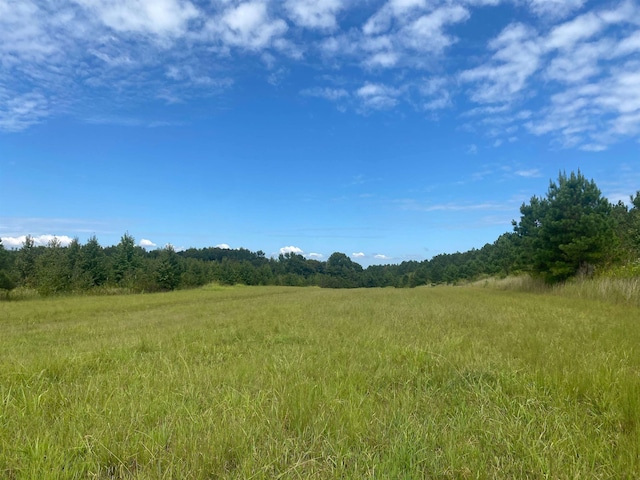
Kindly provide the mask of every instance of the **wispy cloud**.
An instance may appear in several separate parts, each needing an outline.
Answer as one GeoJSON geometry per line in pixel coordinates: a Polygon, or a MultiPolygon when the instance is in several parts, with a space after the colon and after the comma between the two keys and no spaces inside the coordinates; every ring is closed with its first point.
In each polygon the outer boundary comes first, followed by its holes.
{"type": "Polygon", "coordinates": [[[458,203],[454,202],[444,203],[425,203],[417,201],[413,199],[405,199],[394,202],[402,209],[425,212],[460,212],[483,211],[502,211],[511,210],[512,206],[504,203],[492,202],[470,203],[458,203]]]}
{"type": "Polygon", "coordinates": [[[0,130],[11,132],[15,132],[20,131],[40,122],[50,115],[47,99],[41,93],[33,92],[15,96],[11,96],[6,90],[0,88],[0,130]]]}
{"type": "Polygon", "coordinates": [[[542,176],[542,175],[539,169],[530,169],[526,170],[518,170],[514,172],[514,174],[521,177],[530,178],[537,178],[542,176]]]}
{"type": "Polygon", "coordinates": [[[315,87],[302,90],[300,94],[313,97],[318,97],[333,101],[336,101],[347,98],[351,95],[343,88],[319,87],[315,87]]]}
{"type": "Polygon", "coordinates": [[[367,83],[358,89],[356,93],[365,108],[374,110],[391,108],[397,105],[401,90],[381,84],[367,83]]]}
{"type": "Polygon", "coordinates": [[[562,18],[579,9],[585,4],[586,0],[528,0],[529,6],[534,13],[541,16],[545,16],[553,18],[562,18]]]}
{"type": "MultiPolygon", "coordinates": [[[[130,118],[131,106],[156,102],[175,104],[210,95],[221,95],[234,87],[249,63],[264,70],[260,77],[278,86],[299,66],[325,72],[349,71],[348,80],[339,85],[312,79],[298,90],[302,95],[334,101],[341,110],[351,109],[364,115],[405,106],[436,116],[472,102],[464,117],[498,146],[526,135],[545,136],[561,147],[597,151],[623,140],[640,137],[639,79],[640,9],[636,0],[591,4],[583,0],[390,0],[383,2],[347,2],[343,0],[227,0],[207,3],[188,0],[63,0],[53,3],[42,0],[0,0],[0,131],[17,132],[64,114],[87,120],[130,118]],[[455,50],[468,32],[458,27],[473,18],[478,8],[498,8],[513,3],[521,14],[471,56],[455,50]]],[[[134,127],[163,123],[162,118],[121,123],[134,127]]]]}
{"type": "Polygon", "coordinates": [[[76,3],[83,7],[104,25],[117,32],[140,34],[150,34],[156,36],[158,40],[162,40],[166,37],[174,37],[182,35],[186,32],[189,22],[200,16],[197,9],[189,0],[75,0],[76,3]]]}
{"type": "Polygon", "coordinates": [[[514,101],[527,84],[527,80],[535,73],[539,66],[541,51],[541,47],[536,41],[536,33],[532,28],[522,24],[512,24],[505,28],[500,35],[489,43],[489,49],[494,52],[490,61],[486,64],[462,72],[459,77],[463,82],[472,83],[476,86],[471,92],[471,99],[478,103],[508,103],[514,101]]]}
{"type": "Polygon", "coordinates": [[[228,8],[222,14],[211,19],[207,23],[207,29],[214,39],[220,40],[225,46],[257,51],[276,44],[276,40],[282,37],[288,28],[284,20],[272,17],[269,12],[268,2],[258,0],[245,2],[228,8]]]}
{"type": "MultiPolygon", "coordinates": [[[[590,11],[575,18],[551,27],[547,33],[541,33],[532,27],[517,23],[510,25],[487,46],[495,52],[489,63],[461,72],[460,80],[472,86],[469,97],[477,103],[490,105],[472,110],[469,114],[481,116],[481,123],[504,123],[504,112],[514,111],[526,102],[529,106],[527,117],[511,117],[512,128],[522,128],[535,135],[548,135],[563,148],[579,148],[592,151],[600,151],[624,138],[637,137],[640,133],[638,93],[640,89],[637,61],[626,58],[640,50],[640,35],[637,30],[630,34],[619,36],[630,27],[637,29],[639,24],[632,19],[638,18],[640,11],[634,2],[627,1],[613,7],[590,11]],[[545,98],[539,91],[532,89],[534,80],[545,80],[536,85],[552,82],[551,95],[545,98]],[[611,30],[615,26],[628,28],[611,30]]],[[[513,132],[506,132],[505,139],[513,136],[513,132]]]]}
{"type": "Polygon", "coordinates": [[[285,9],[289,17],[296,25],[307,28],[315,29],[332,30],[336,29],[338,25],[336,15],[346,7],[344,0],[285,0],[284,5],[285,9]]]}
{"type": "Polygon", "coordinates": [[[14,237],[23,236],[27,234],[35,235],[41,235],[51,231],[62,232],[69,234],[118,234],[122,232],[112,230],[114,227],[122,222],[118,220],[98,221],[88,219],[72,218],[49,218],[27,217],[0,217],[0,234],[14,237]]]}

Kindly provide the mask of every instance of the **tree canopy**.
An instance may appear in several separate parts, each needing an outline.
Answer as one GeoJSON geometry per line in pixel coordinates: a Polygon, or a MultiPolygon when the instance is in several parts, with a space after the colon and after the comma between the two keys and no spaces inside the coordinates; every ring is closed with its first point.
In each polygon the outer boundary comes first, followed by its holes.
{"type": "Polygon", "coordinates": [[[559,174],[557,182],[551,182],[545,198],[532,197],[529,204],[523,204],[520,210],[522,215],[520,221],[514,224],[514,229],[523,241],[525,253],[529,260],[531,271],[551,282],[562,281],[581,271],[588,272],[611,256],[615,242],[613,219],[611,215],[612,208],[608,200],[604,198],[593,180],[589,181],[579,171],[568,176],[564,172],[559,174]]]}

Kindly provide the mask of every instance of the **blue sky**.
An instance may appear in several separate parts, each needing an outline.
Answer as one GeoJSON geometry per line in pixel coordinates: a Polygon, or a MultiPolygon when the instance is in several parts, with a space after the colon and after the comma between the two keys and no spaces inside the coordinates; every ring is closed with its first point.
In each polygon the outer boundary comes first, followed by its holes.
{"type": "Polygon", "coordinates": [[[6,247],[18,247],[27,233],[43,244],[54,235],[65,241],[95,234],[103,245],[115,244],[127,230],[147,249],[170,243],[179,248],[225,245],[265,251],[269,255],[290,251],[325,260],[334,250],[346,253],[363,265],[427,259],[437,254],[479,248],[510,229],[523,201],[544,193],[559,171],[583,170],[611,201],[625,200],[640,187],[640,4],[636,1],[536,0],[75,0],[0,0],[0,235],[6,247]]]}

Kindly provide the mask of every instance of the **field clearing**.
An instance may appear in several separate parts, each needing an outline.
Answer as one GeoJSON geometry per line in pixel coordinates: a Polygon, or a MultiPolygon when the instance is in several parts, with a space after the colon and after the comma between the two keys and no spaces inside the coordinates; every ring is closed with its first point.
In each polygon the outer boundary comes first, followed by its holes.
{"type": "Polygon", "coordinates": [[[102,297],[67,297],[0,303],[0,477],[10,479],[119,478],[640,478],[640,310],[636,307],[582,299],[472,287],[339,290],[281,287],[213,287],[161,294],[102,297]]]}

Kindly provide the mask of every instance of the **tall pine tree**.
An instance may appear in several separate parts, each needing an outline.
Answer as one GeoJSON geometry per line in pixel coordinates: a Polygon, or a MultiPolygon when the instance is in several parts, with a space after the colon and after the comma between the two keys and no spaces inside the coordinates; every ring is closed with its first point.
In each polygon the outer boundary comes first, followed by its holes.
{"type": "Polygon", "coordinates": [[[603,196],[593,180],[589,181],[579,171],[568,176],[564,172],[559,175],[557,183],[551,181],[546,198],[532,197],[530,204],[523,204],[520,210],[522,215],[520,221],[514,224],[515,232],[521,237],[527,260],[533,273],[540,275],[548,282],[556,282],[565,280],[581,271],[587,273],[592,272],[594,267],[607,261],[612,253],[616,240],[610,203],[603,196]]]}

